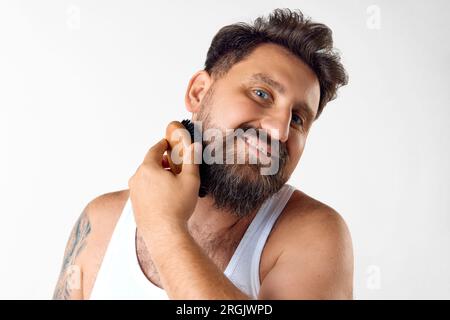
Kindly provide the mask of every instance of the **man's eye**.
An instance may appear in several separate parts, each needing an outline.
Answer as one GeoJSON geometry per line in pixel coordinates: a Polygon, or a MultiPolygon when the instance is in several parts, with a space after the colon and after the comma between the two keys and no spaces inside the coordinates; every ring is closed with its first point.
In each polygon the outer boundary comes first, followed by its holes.
{"type": "Polygon", "coordinates": [[[267,100],[271,97],[270,96],[266,91],[260,89],[256,89],[252,91],[259,97],[265,100],[267,100]]]}
{"type": "Polygon", "coordinates": [[[301,126],[303,125],[303,120],[299,115],[295,114],[293,114],[291,120],[294,124],[301,126]]]}

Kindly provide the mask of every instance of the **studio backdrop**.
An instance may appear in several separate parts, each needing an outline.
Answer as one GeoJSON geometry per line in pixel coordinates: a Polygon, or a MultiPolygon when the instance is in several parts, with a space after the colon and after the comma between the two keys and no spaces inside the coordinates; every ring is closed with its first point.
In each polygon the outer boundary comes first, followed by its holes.
{"type": "Polygon", "coordinates": [[[316,1],[199,1],[110,1],[67,0],[24,1],[2,0],[0,4],[0,299],[50,299],[58,277],[66,243],[71,229],[86,204],[98,195],[125,188],[147,150],[163,136],[167,122],[191,117],[185,108],[184,96],[190,77],[203,68],[207,50],[214,35],[222,26],[240,21],[248,22],[277,8],[299,9],[314,20],[326,24],[333,30],[334,44],[339,50],[349,75],[349,84],[340,90],[338,98],[328,104],[320,118],[314,123],[302,158],[289,183],[337,210],[346,221],[352,236],[355,260],[354,299],[450,299],[450,293],[450,92],[449,1],[326,0],[316,1]]]}

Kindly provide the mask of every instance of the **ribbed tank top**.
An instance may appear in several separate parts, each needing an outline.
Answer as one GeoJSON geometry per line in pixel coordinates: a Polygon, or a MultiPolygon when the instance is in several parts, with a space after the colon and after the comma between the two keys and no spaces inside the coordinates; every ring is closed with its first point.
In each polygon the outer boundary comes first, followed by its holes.
{"type": "MultiPolygon", "coordinates": [[[[130,199],[128,199],[116,225],[99,270],[89,299],[95,300],[108,299],[128,299],[161,300],[168,299],[166,292],[149,281],[141,269],[136,252],[136,243],[135,239],[136,225],[130,199]]],[[[278,192],[265,201],[246,230],[224,272],[231,282],[245,293],[256,300],[260,288],[259,265],[262,251],[274,224],[296,188],[286,184],[278,192]]]]}

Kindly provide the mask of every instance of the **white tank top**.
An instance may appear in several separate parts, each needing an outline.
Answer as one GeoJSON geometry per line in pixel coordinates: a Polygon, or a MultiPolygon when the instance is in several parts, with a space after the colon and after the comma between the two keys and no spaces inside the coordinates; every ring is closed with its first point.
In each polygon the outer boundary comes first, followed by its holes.
{"type": "MultiPolygon", "coordinates": [[[[168,299],[166,292],[149,281],[143,272],[139,264],[136,252],[136,244],[135,237],[136,227],[130,199],[128,199],[114,230],[112,237],[108,246],[91,293],[90,299],[96,300],[105,299],[130,299],[163,300],[168,299]]],[[[240,242],[228,264],[224,272],[231,282],[245,293],[256,300],[260,287],[259,269],[261,254],[265,244],[274,224],[296,188],[285,184],[280,191],[265,201],[245,232],[240,242]]]]}

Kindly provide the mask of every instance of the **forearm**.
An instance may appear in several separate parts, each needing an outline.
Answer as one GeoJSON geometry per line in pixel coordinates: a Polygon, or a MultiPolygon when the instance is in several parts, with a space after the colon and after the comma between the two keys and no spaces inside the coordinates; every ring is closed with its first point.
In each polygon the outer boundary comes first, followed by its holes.
{"type": "Polygon", "coordinates": [[[150,251],[155,265],[157,269],[163,286],[170,299],[191,299],[220,300],[231,299],[236,300],[251,299],[236,287],[212,261],[202,250],[189,233],[188,231],[182,228],[170,229],[159,230],[157,232],[144,232],[144,240],[150,251]]]}

